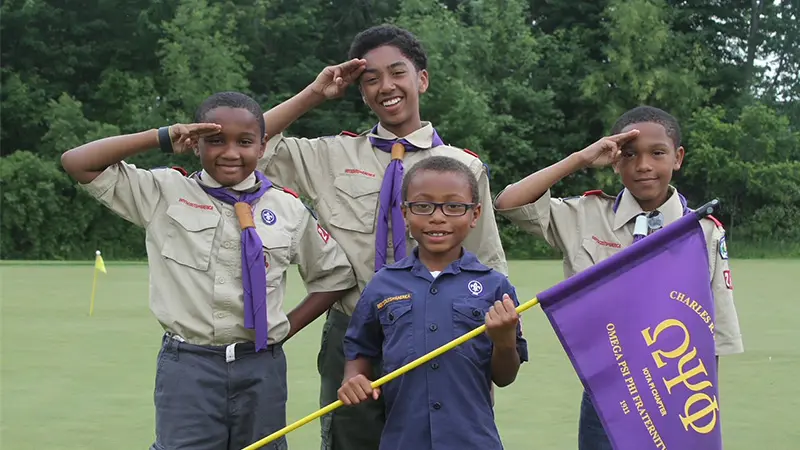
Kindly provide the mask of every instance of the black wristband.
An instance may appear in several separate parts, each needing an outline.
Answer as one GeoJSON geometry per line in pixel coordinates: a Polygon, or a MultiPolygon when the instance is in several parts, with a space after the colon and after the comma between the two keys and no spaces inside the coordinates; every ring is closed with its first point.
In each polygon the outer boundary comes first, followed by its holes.
{"type": "Polygon", "coordinates": [[[173,148],[168,126],[165,126],[158,129],[158,137],[159,145],[162,151],[166,153],[173,153],[173,148]]]}

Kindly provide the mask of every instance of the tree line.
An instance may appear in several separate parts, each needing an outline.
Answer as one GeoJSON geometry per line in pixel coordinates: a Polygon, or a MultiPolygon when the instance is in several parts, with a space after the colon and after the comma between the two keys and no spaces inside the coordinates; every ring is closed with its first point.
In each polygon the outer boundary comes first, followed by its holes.
{"type": "MultiPolygon", "coordinates": [[[[61,152],[97,138],[189,121],[199,101],[215,91],[245,91],[269,109],[309,84],[323,67],[342,61],[356,32],[385,21],[407,28],[421,39],[428,53],[431,87],[421,100],[423,119],[432,121],[446,143],[471,149],[489,166],[493,192],[588,145],[604,135],[621,112],[643,103],[669,110],[681,123],[687,162],[673,181],[694,207],[716,197],[723,201],[719,217],[726,226],[733,256],[800,255],[800,71],[800,1],[732,0],[705,1],[685,0],[302,0],[182,0],[78,1],[6,0],[0,8],[2,96],[0,178],[2,213],[0,245],[3,259],[90,259],[98,247],[111,259],[144,258],[143,232],[115,216],[78,189],[59,166],[61,152]]],[[[361,132],[376,121],[353,87],[345,98],[327,103],[293,124],[287,134],[310,137],[330,135],[345,130],[361,132]]],[[[555,195],[575,195],[594,188],[615,194],[622,186],[610,170],[587,170],[562,181],[554,189],[555,195]]],[[[552,257],[552,250],[499,218],[503,241],[510,258],[552,257]]],[[[191,171],[200,168],[196,158],[151,152],[128,161],[145,168],[179,165],[191,171]]]]}

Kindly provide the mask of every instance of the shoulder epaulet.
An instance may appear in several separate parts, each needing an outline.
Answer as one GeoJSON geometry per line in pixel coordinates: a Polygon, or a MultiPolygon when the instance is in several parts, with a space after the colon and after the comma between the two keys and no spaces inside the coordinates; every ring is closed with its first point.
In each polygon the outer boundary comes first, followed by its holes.
{"type": "Polygon", "coordinates": [[[597,189],[599,190],[591,190],[584,192],[583,196],[603,195],[605,195],[605,193],[601,190],[597,189]]]}
{"type": "Polygon", "coordinates": [[[352,137],[358,137],[360,136],[356,133],[351,132],[346,130],[342,130],[340,134],[341,135],[352,137]]]}
{"type": "Polygon", "coordinates": [[[718,228],[723,229],[724,229],[724,227],[722,223],[716,218],[712,215],[708,215],[704,217],[712,221],[718,228]]]}
{"type": "Polygon", "coordinates": [[[282,186],[274,185],[275,187],[284,192],[296,198],[299,198],[299,195],[294,191],[288,188],[282,186]]]}
{"type": "Polygon", "coordinates": [[[171,168],[179,172],[185,177],[189,176],[188,175],[188,172],[183,168],[179,166],[172,166],[171,168]]]}
{"type": "Polygon", "coordinates": [[[479,155],[476,153],[468,149],[464,148],[465,149],[461,149],[468,154],[473,156],[476,158],[480,159],[479,155]]]}

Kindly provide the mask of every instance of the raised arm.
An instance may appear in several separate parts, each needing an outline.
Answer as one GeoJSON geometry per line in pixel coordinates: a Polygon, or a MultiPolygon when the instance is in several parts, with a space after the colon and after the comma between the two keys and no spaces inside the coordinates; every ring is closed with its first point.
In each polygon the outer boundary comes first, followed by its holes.
{"type": "Polygon", "coordinates": [[[338,98],[344,95],[346,89],[358,79],[366,66],[366,61],[362,59],[353,59],[340,64],[326,67],[313,82],[296,95],[264,113],[267,135],[271,137],[281,133],[295,121],[308,112],[321,104],[328,99],[338,98]]]}

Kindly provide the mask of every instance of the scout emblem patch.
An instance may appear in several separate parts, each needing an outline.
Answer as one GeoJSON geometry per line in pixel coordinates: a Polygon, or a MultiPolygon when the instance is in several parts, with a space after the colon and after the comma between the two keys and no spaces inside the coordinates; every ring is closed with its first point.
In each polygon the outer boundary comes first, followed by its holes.
{"type": "Polygon", "coordinates": [[[473,280],[468,283],[468,288],[471,293],[471,294],[476,296],[480,294],[481,293],[483,289],[482,285],[479,281],[475,280],[473,280]]]}
{"type": "Polygon", "coordinates": [[[263,222],[267,225],[272,225],[276,223],[277,219],[276,215],[272,211],[268,209],[264,209],[261,213],[261,217],[263,222]]]}

